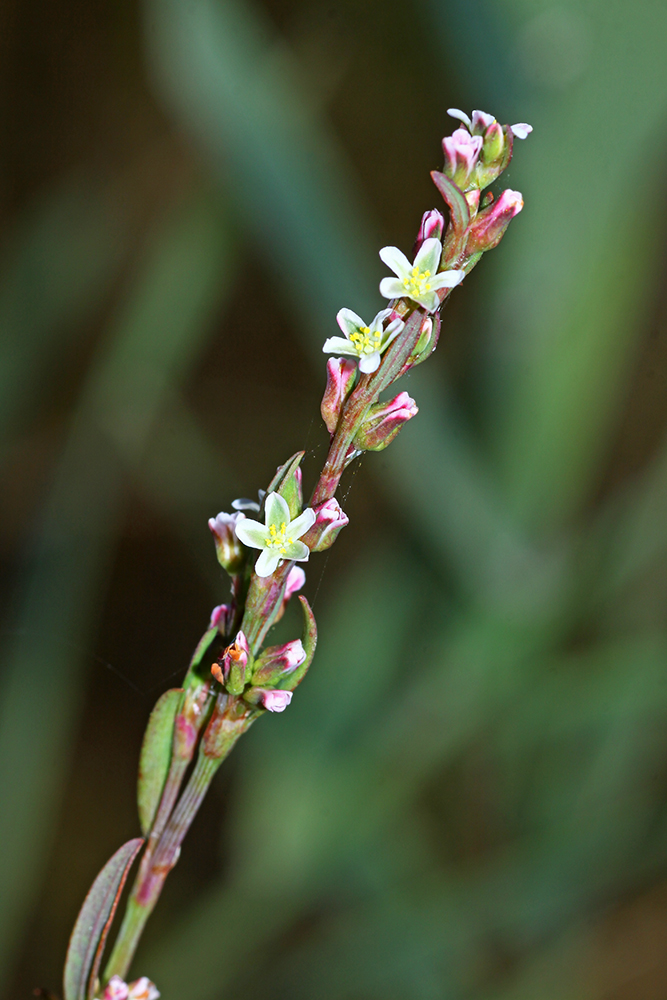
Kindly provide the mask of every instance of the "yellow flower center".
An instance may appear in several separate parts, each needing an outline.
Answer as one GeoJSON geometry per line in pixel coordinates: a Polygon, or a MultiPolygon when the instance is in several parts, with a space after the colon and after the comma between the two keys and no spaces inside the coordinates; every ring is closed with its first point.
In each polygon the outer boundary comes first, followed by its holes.
{"type": "Polygon", "coordinates": [[[348,337],[359,354],[372,354],[379,349],[382,339],[382,332],[377,332],[371,333],[370,328],[366,326],[357,328],[357,330],[348,337]]]}
{"type": "Polygon", "coordinates": [[[287,551],[286,546],[293,544],[293,537],[286,537],[287,526],[285,522],[282,522],[279,530],[275,525],[269,525],[269,535],[265,537],[264,541],[267,548],[270,549],[278,550],[281,555],[286,555],[287,551]]]}
{"type": "Polygon", "coordinates": [[[421,271],[415,266],[407,277],[403,279],[403,285],[409,298],[416,298],[420,296],[425,292],[430,291],[431,285],[428,280],[431,276],[431,270],[421,271]]]}

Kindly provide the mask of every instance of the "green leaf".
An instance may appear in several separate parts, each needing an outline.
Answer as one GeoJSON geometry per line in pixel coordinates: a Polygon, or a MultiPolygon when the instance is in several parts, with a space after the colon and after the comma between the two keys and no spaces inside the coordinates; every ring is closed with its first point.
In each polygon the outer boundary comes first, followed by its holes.
{"type": "Polygon", "coordinates": [[[464,249],[466,232],[470,222],[470,214],[467,202],[460,188],[442,172],[432,171],[430,176],[450,209],[450,223],[444,240],[442,264],[452,264],[464,249]]]}
{"type": "Polygon", "coordinates": [[[306,597],[300,596],[299,601],[301,605],[304,619],[302,638],[302,643],[306,656],[304,661],[281,687],[293,691],[303,679],[312,662],[315,652],[317,641],[317,628],[314,616],[306,597]]]}
{"type": "Polygon", "coordinates": [[[139,765],[137,797],[140,823],[143,834],[148,835],[154,820],[171,762],[173,730],[175,717],[182,700],[183,688],[167,690],[159,699],[151,713],[142,744],[139,765]]]}
{"type": "Polygon", "coordinates": [[[103,949],[111,922],[130,867],[144,841],[141,837],[127,842],[116,852],[99,873],[87,895],[76,922],[70,939],[64,971],[64,1000],[92,1000],[103,949]]]}

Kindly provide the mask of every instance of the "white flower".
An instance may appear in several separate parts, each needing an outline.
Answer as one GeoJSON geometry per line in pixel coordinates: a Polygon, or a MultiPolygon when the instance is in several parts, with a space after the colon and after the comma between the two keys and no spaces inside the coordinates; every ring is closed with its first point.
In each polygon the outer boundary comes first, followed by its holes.
{"type": "Polygon", "coordinates": [[[259,577],[270,576],[283,559],[302,561],[307,561],[310,553],[307,544],[297,540],[314,524],[316,517],[312,508],[306,508],[297,518],[291,520],[287,502],[275,491],[266,496],[265,507],[265,525],[246,517],[235,525],[237,536],[245,545],[262,550],[255,565],[255,571],[259,577]]]}
{"type": "Polygon", "coordinates": [[[403,321],[397,318],[383,330],[383,324],[393,311],[389,309],[381,310],[374,318],[368,327],[356,313],[344,307],[338,313],[336,319],[346,338],[332,337],[327,339],[323,347],[323,352],[340,354],[358,359],[360,372],[370,373],[376,370],[380,363],[380,356],[402,329],[404,325],[403,321]]]}
{"type": "Polygon", "coordinates": [[[380,293],[387,298],[408,297],[423,307],[429,312],[436,312],[440,302],[436,291],[443,288],[452,288],[460,283],[465,275],[465,271],[452,269],[437,273],[442,251],[441,242],[434,237],[424,241],[415,258],[413,265],[397,247],[386,247],[380,250],[380,256],[384,263],[396,274],[398,278],[384,278],[380,284],[380,293]]]}
{"type": "MultiPolygon", "coordinates": [[[[489,126],[493,124],[496,120],[492,115],[478,110],[473,111],[472,119],[460,109],[450,108],[447,112],[450,116],[463,122],[468,128],[472,135],[480,135],[484,133],[489,126]]],[[[532,126],[526,123],[518,123],[510,127],[513,133],[518,139],[525,139],[533,130],[532,126]]]]}

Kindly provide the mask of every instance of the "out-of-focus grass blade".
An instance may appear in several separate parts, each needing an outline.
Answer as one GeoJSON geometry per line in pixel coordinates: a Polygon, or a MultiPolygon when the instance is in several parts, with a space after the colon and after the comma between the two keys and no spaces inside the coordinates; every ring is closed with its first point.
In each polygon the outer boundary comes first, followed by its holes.
{"type": "Polygon", "coordinates": [[[21,414],[34,407],[37,388],[54,360],[56,349],[74,335],[88,313],[97,305],[116,274],[127,242],[128,214],[121,190],[102,184],[98,178],[82,176],[67,177],[58,187],[49,191],[18,220],[5,240],[0,259],[0,433],[6,447],[6,435],[12,431],[21,414]]]}
{"type": "Polygon", "coordinates": [[[377,247],[373,245],[366,207],[358,193],[341,150],[319,122],[307,99],[308,87],[290,61],[269,58],[278,42],[254,5],[228,0],[148,0],[146,7],[147,36],[158,89],[187,134],[192,134],[211,159],[214,169],[232,182],[244,224],[250,228],[263,260],[291,296],[292,304],[310,334],[309,345],[315,357],[322,351],[318,331],[328,330],[338,309],[348,301],[362,314],[376,312],[377,247]]]}
{"type": "Polygon", "coordinates": [[[217,202],[202,192],[174,210],[156,232],[124,305],[87,378],[60,465],[42,518],[38,522],[24,571],[24,584],[14,616],[15,627],[2,657],[6,667],[0,710],[0,840],[3,845],[0,885],[0,970],[5,971],[43,871],[78,709],[85,647],[93,628],[121,508],[123,471],[129,461],[136,468],[165,403],[185,378],[210,331],[209,322],[226,291],[232,272],[229,237],[217,202]]]}

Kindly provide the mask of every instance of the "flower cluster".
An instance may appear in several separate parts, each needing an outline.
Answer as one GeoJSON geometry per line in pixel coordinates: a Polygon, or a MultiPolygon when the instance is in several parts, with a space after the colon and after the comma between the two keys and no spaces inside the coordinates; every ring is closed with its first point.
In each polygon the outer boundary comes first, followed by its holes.
{"type": "Polygon", "coordinates": [[[160,993],[152,982],[146,977],[142,977],[128,984],[119,975],[113,975],[109,981],[102,995],[102,1000],[156,1000],[160,997],[160,993]]]}

